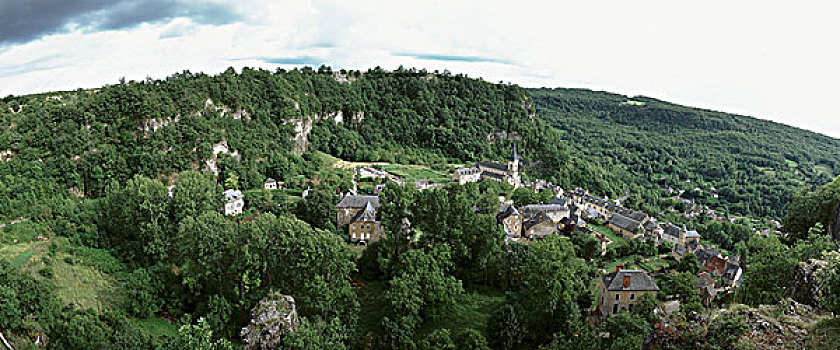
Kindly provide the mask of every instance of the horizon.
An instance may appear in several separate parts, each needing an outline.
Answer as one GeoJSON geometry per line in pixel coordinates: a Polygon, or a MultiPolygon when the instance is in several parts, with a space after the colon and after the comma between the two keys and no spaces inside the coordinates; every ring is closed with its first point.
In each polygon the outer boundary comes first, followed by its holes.
{"type": "Polygon", "coordinates": [[[614,2],[606,10],[592,4],[528,2],[516,5],[503,2],[427,3],[380,3],[365,1],[351,5],[335,1],[276,2],[212,0],[122,0],[114,2],[91,0],[67,5],[62,1],[38,0],[20,4],[0,1],[0,96],[19,95],[100,87],[117,82],[121,76],[129,80],[159,79],[184,70],[217,74],[229,67],[248,67],[269,69],[327,65],[335,69],[364,70],[378,66],[392,71],[400,66],[460,73],[490,82],[512,83],[527,88],[582,88],[631,96],[646,96],[677,104],[772,121],[840,139],[840,118],[832,117],[832,97],[840,94],[840,70],[834,63],[840,60],[840,49],[824,45],[840,27],[830,19],[829,4],[798,6],[751,1],[737,4],[713,2],[700,6],[672,4],[664,0],[629,4],[614,2]],[[800,14],[809,14],[808,21],[797,19],[800,14]],[[688,10],[697,16],[683,17],[688,10]]]}

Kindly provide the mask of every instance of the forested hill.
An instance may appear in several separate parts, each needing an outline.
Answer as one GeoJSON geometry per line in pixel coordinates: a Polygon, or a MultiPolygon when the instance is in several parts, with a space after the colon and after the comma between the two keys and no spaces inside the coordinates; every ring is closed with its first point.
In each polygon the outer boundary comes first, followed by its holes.
{"type": "Polygon", "coordinates": [[[506,160],[516,142],[532,173],[568,185],[582,183],[596,189],[604,176],[592,167],[570,167],[560,134],[535,116],[528,91],[513,85],[494,84],[460,75],[401,69],[391,72],[378,69],[344,72],[323,67],[273,71],[244,69],[240,72],[230,69],[216,76],[184,72],[160,80],[124,81],[98,89],[4,97],[0,102],[0,177],[0,198],[8,203],[0,208],[0,218],[51,212],[43,207],[59,193],[58,200],[70,192],[92,198],[101,196],[110,182],[125,182],[136,174],[156,178],[170,177],[183,170],[208,168],[207,160],[216,162],[220,182],[235,176],[244,188],[258,188],[267,177],[283,180],[302,174],[308,165],[306,150],[319,150],[349,160],[436,164],[464,162],[485,159],[506,160]]]}
{"type": "Polygon", "coordinates": [[[645,97],[629,97],[617,94],[577,89],[530,89],[530,93],[535,102],[538,115],[563,132],[572,157],[576,157],[608,169],[621,181],[644,189],[641,200],[653,204],[654,198],[673,194],[663,189],[687,190],[682,196],[721,209],[728,209],[733,215],[744,214],[777,217],[783,216],[785,206],[795,191],[827,183],[840,172],[840,140],[769,121],[677,105],[645,97]],[[718,197],[713,196],[712,187],[717,191],[718,197]]]}

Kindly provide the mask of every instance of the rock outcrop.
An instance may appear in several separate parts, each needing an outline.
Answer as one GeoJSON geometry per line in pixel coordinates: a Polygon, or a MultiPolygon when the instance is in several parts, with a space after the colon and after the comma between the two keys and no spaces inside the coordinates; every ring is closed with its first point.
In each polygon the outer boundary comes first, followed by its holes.
{"type": "Polygon", "coordinates": [[[780,303],[773,305],[763,305],[753,308],[742,305],[733,305],[727,309],[721,309],[709,317],[701,317],[695,315],[678,322],[665,322],[655,325],[652,332],[645,337],[643,349],[679,349],[687,346],[697,340],[698,330],[701,339],[706,339],[710,335],[702,332],[716,331],[711,328],[717,318],[728,316],[734,316],[744,324],[745,328],[731,344],[734,348],[738,348],[742,345],[747,345],[755,349],[781,350],[786,349],[804,349],[811,336],[810,333],[815,324],[831,316],[814,307],[799,303],[791,299],[783,299],[780,303]]]}
{"type": "Polygon", "coordinates": [[[785,292],[784,297],[792,299],[799,303],[812,306],[818,307],[819,305],[817,298],[821,285],[817,277],[817,273],[821,268],[825,267],[827,263],[821,260],[810,259],[804,262],[800,262],[792,271],[792,279],[785,292]]]}
{"type": "Polygon", "coordinates": [[[250,314],[251,318],[250,324],[241,330],[240,335],[245,344],[244,350],[271,350],[280,348],[284,336],[297,330],[299,323],[299,319],[297,314],[295,301],[292,296],[277,294],[273,294],[265,299],[261,300],[257,306],[251,310],[250,314]]]}

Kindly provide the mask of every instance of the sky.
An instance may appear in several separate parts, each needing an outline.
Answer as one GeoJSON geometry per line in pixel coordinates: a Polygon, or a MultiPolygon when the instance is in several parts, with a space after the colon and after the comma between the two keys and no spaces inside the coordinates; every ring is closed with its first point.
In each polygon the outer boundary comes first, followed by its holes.
{"type": "Polygon", "coordinates": [[[94,87],[117,83],[122,76],[129,80],[164,77],[185,70],[215,74],[229,67],[288,68],[326,64],[336,69],[352,69],[412,67],[460,73],[493,82],[508,82],[527,87],[575,87],[652,97],[676,103],[768,119],[840,138],[840,116],[835,105],[840,101],[840,21],[835,20],[840,6],[828,1],[727,0],[687,1],[620,0],[560,1],[495,1],[301,0],[287,1],[215,0],[0,0],[0,96],[94,87]]]}

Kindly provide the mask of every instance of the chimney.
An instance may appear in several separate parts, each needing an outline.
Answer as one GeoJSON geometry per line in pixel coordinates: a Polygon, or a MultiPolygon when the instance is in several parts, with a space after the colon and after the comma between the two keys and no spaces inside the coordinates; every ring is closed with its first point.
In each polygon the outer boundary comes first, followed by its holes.
{"type": "Polygon", "coordinates": [[[623,277],[623,283],[622,287],[624,288],[628,288],[630,284],[631,275],[626,275],[624,276],[623,277]]]}
{"type": "Polygon", "coordinates": [[[622,263],[620,263],[616,265],[616,270],[614,271],[618,272],[624,268],[624,264],[622,263]]]}

